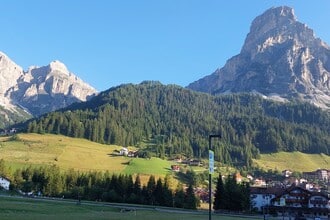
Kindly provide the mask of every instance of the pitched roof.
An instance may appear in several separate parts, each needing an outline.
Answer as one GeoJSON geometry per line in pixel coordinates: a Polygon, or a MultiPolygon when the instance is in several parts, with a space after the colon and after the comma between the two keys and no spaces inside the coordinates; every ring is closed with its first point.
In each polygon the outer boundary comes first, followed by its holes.
{"type": "Polygon", "coordinates": [[[7,180],[9,182],[11,182],[8,178],[1,176],[0,177],[1,178],[7,180]]]}
{"type": "Polygon", "coordinates": [[[263,195],[268,194],[272,194],[276,196],[277,196],[283,193],[285,190],[284,188],[274,187],[250,187],[250,193],[253,194],[261,194],[263,195]]]}

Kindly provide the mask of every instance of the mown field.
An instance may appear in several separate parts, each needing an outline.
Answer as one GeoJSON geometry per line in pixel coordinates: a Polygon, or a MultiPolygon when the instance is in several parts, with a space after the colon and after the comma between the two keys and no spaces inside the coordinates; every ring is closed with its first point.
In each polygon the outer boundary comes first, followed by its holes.
{"type": "Polygon", "coordinates": [[[266,154],[262,154],[260,159],[254,161],[258,166],[265,170],[269,170],[269,169],[282,171],[283,170],[288,169],[301,172],[304,171],[313,171],[317,169],[322,168],[328,169],[330,166],[330,156],[323,154],[306,154],[299,152],[280,152],[278,153],[266,154]]]}
{"type": "MultiPolygon", "coordinates": [[[[96,219],[129,220],[133,219],[138,220],[182,220],[187,219],[191,220],[208,219],[208,212],[198,213],[189,213],[186,209],[184,213],[178,209],[173,212],[169,210],[165,211],[157,211],[157,209],[151,210],[141,210],[122,212],[122,208],[115,208],[103,204],[91,203],[88,204],[83,201],[80,205],[77,205],[75,201],[58,200],[50,201],[46,201],[23,198],[0,197],[0,219],[3,220],[42,220],[46,219],[49,220],[66,219],[73,220],[77,219],[82,220],[96,219]]],[[[223,216],[213,214],[211,219],[232,220],[238,220],[247,219],[247,218],[223,216]]],[[[249,218],[250,219],[256,219],[256,216],[249,218]]],[[[258,216],[259,220],[262,216],[258,216]]]]}

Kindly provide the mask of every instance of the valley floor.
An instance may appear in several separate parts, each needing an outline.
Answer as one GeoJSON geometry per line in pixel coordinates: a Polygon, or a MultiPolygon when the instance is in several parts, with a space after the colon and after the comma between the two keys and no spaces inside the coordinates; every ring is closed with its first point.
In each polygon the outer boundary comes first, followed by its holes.
{"type": "MultiPolygon", "coordinates": [[[[185,219],[194,220],[205,219],[209,216],[207,211],[191,211],[179,209],[174,209],[166,208],[166,209],[147,206],[142,206],[123,204],[116,204],[91,202],[83,201],[79,204],[75,200],[55,199],[39,199],[16,197],[0,196],[0,200],[1,204],[0,209],[0,219],[5,220],[18,220],[22,219],[27,220],[31,219],[35,220],[44,219],[50,220],[55,219],[68,219],[73,220],[77,219],[81,220],[88,219],[113,219],[124,220],[128,219],[145,220],[151,220],[155,219],[160,220],[180,220],[185,219]]],[[[212,214],[212,219],[227,220],[260,219],[264,217],[260,215],[256,216],[224,215],[212,214]]]]}

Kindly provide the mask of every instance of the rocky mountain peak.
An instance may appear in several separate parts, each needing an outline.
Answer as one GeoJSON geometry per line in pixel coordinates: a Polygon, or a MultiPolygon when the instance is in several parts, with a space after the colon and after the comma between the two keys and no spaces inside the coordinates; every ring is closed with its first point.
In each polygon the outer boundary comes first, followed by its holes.
{"type": "MultiPolygon", "coordinates": [[[[23,69],[19,66],[13,61],[4,53],[0,51],[0,71],[4,72],[6,68],[7,69],[11,69],[12,68],[18,70],[14,72],[23,72],[23,69]]],[[[4,73],[1,75],[5,75],[4,73]]]]}
{"type": "Polygon", "coordinates": [[[267,10],[261,15],[257,17],[254,19],[250,28],[250,32],[256,32],[261,34],[265,33],[270,30],[271,30],[280,26],[285,26],[287,24],[293,23],[297,21],[297,19],[294,13],[294,9],[286,6],[283,6],[279,7],[274,7],[267,10]]]}
{"type": "MultiPolygon", "coordinates": [[[[22,76],[23,74],[23,69],[11,60],[7,55],[2,52],[0,52],[0,99],[6,94],[8,90],[16,84],[16,79],[22,76]]],[[[1,106],[1,101],[0,104],[1,106]]]]}
{"type": "Polygon", "coordinates": [[[259,16],[254,19],[250,28],[250,32],[247,36],[241,51],[241,53],[247,53],[253,56],[257,53],[264,49],[265,47],[272,46],[275,44],[280,44],[286,41],[290,40],[295,41],[296,44],[304,44],[308,46],[313,46],[315,38],[313,30],[306,25],[302,23],[298,22],[293,9],[289,7],[285,6],[278,7],[269,9],[259,16]]]}
{"type": "Polygon", "coordinates": [[[0,63],[1,67],[9,65],[7,64],[9,63],[13,63],[13,61],[4,53],[0,51],[0,63]]]}
{"type": "Polygon", "coordinates": [[[64,64],[61,62],[57,60],[53,61],[47,66],[49,68],[49,72],[56,71],[58,71],[67,75],[69,75],[69,73],[70,73],[65,65],[66,64],[64,64]]]}
{"type": "Polygon", "coordinates": [[[290,99],[295,98],[311,102],[320,107],[330,109],[330,49],[328,45],[319,39],[315,37],[313,30],[306,25],[298,21],[292,8],[284,6],[269,9],[253,20],[251,27],[240,53],[228,60],[224,67],[218,69],[212,74],[190,84],[188,88],[200,91],[212,93],[245,92],[256,92],[269,97],[275,95],[281,98],[290,99]]]}
{"type": "Polygon", "coordinates": [[[61,62],[56,60],[50,63],[49,65],[40,67],[36,66],[31,66],[27,71],[23,71],[23,69],[15,63],[4,53],[0,52],[0,105],[8,109],[14,110],[20,108],[31,113],[33,115],[38,115],[61,108],[65,107],[75,102],[85,101],[96,94],[96,90],[68,70],[66,66],[61,62]]]}

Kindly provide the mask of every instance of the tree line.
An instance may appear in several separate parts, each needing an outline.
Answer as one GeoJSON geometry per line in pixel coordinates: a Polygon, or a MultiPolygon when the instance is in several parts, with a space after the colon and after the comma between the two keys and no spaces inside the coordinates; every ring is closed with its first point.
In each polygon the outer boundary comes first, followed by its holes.
{"type": "Polygon", "coordinates": [[[222,210],[241,211],[245,211],[250,210],[251,205],[250,196],[249,184],[244,182],[242,183],[237,183],[235,175],[228,175],[224,182],[221,173],[220,173],[218,178],[214,197],[213,208],[215,210],[222,210]]]}
{"type": "Polygon", "coordinates": [[[200,202],[194,194],[193,184],[189,184],[185,189],[182,184],[178,184],[177,188],[174,190],[170,188],[169,177],[161,178],[156,179],[152,174],[146,185],[142,185],[139,174],[134,179],[132,175],[116,174],[111,174],[108,172],[87,172],[83,173],[71,169],[67,171],[61,171],[59,167],[55,166],[33,168],[29,167],[15,170],[12,175],[5,166],[3,160],[0,160],[0,176],[10,176],[11,182],[10,188],[13,190],[20,190],[24,193],[33,192],[34,195],[39,195],[51,197],[61,197],[80,200],[86,200],[110,202],[140,204],[173,207],[191,209],[196,209],[200,202]]]}
{"type": "MultiPolygon", "coordinates": [[[[160,178],[156,179],[152,174],[149,178],[147,184],[142,185],[139,174],[133,178],[132,175],[116,174],[110,174],[108,171],[104,172],[81,172],[70,169],[62,172],[58,166],[28,167],[18,169],[13,172],[6,166],[2,158],[0,161],[0,177],[10,177],[11,181],[10,190],[19,190],[24,193],[28,193],[32,192],[35,195],[51,197],[57,197],[80,200],[87,200],[109,202],[125,203],[172,207],[190,209],[197,209],[201,202],[194,192],[194,188],[198,183],[196,174],[192,171],[187,172],[187,187],[184,187],[180,182],[175,190],[171,189],[170,185],[170,177],[160,178]]],[[[220,173],[216,181],[216,187],[214,195],[213,208],[215,210],[248,211],[251,204],[249,187],[249,183],[237,183],[235,175],[228,175],[224,182],[220,173]]]]}
{"type": "Polygon", "coordinates": [[[63,134],[72,137],[85,138],[99,143],[114,144],[125,146],[133,145],[139,147],[141,142],[145,140],[158,139],[158,144],[152,149],[157,156],[162,157],[180,154],[189,157],[203,158],[208,156],[208,145],[207,138],[209,134],[220,133],[222,137],[220,141],[215,144],[215,159],[224,163],[250,167],[253,158],[257,158],[260,152],[265,153],[283,151],[299,151],[307,153],[319,153],[330,154],[329,144],[330,140],[330,118],[329,113],[309,104],[296,102],[280,103],[268,100],[256,95],[246,94],[237,94],[214,96],[189,90],[175,85],[165,85],[155,82],[145,82],[138,85],[128,84],[115,87],[101,93],[88,102],[76,103],[65,109],[44,115],[25,124],[25,128],[27,132],[63,134]]]}

